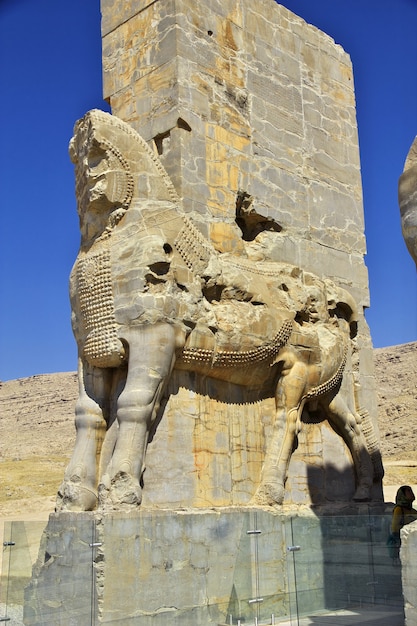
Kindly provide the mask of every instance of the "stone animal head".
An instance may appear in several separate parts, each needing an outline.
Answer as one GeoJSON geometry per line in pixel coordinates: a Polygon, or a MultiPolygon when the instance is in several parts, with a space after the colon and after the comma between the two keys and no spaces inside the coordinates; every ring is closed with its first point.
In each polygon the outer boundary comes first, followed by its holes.
{"type": "Polygon", "coordinates": [[[105,233],[112,230],[128,209],[134,199],[157,199],[178,202],[178,197],[169,178],[157,157],[145,141],[136,133],[132,127],[118,118],[99,110],[91,110],[75,124],[74,133],[69,146],[70,157],[75,166],[76,182],[76,193],[82,240],[83,246],[88,246],[105,233]]]}

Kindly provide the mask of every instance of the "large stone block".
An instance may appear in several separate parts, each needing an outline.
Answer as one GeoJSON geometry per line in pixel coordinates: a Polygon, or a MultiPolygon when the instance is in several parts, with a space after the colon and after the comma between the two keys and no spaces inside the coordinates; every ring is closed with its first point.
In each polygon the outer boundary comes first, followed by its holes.
{"type": "MultiPolygon", "coordinates": [[[[150,626],[202,626],[227,623],[231,614],[236,624],[238,618],[249,621],[257,615],[257,599],[262,589],[263,614],[288,615],[290,611],[286,562],[283,558],[286,544],[290,539],[284,518],[261,511],[235,510],[190,512],[184,511],[143,512],[126,515],[67,514],[52,515],[45,531],[32,583],[26,592],[25,623],[29,626],[60,626],[83,623],[102,623],[150,626]]],[[[314,567],[320,572],[320,557],[314,567]]]]}
{"type": "MultiPolygon", "coordinates": [[[[337,206],[339,196],[349,195],[355,204],[350,230],[359,229],[355,237],[363,248],[363,230],[360,173],[351,64],[348,55],[328,37],[271,0],[267,2],[212,2],[209,6],[183,0],[179,2],[157,2],[146,6],[140,2],[127,2],[123,19],[116,25],[113,17],[111,33],[103,27],[103,46],[104,90],[115,114],[119,114],[150,140],[161,134],[171,134],[180,118],[190,126],[179,158],[171,150],[178,138],[172,140],[169,148],[161,156],[169,174],[178,184],[177,188],[190,212],[195,211],[198,198],[189,195],[188,179],[195,153],[194,142],[202,139],[207,143],[206,166],[201,169],[201,182],[208,187],[206,215],[232,221],[237,190],[243,189],[252,194],[270,216],[277,217],[293,199],[297,188],[307,189],[314,182],[320,182],[335,193],[333,206],[337,206]],[[154,106],[127,111],[119,108],[118,99],[126,89],[142,99],[151,93],[155,95],[154,106]],[[277,170],[289,173],[285,182],[275,183],[273,173],[277,170]],[[233,164],[237,174],[224,172],[220,175],[217,165],[233,164]],[[222,152],[213,153],[209,143],[212,135],[222,152]],[[149,82],[156,73],[159,77],[157,91],[149,82]],[[221,204],[215,199],[218,188],[223,190],[221,204]]],[[[345,225],[335,224],[330,213],[328,220],[323,219],[322,230],[329,230],[326,245],[347,249],[332,237],[346,230],[345,225]]],[[[308,210],[318,196],[312,193],[310,202],[301,196],[295,200],[298,208],[308,210]]],[[[103,25],[109,18],[110,8],[103,2],[103,25]]],[[[284,228],[291,231],[291,224],[283,219],[284,228]]]]}
{"type": "MultiPolygon", "coordinates": [[[[125,626],[222,626],[240,623],[276,623],[304,616],[322,615],[340,607],[376,604],[392,605],[400,599],[400,568],[393,568],[387,556],[385,542],[390,517],[377,508],[361,505],[341,510],[337,514],[317,516],[306,510],[290,515],[253,508],[216,509],[196,511],[143,511],[127,514],[114,513],[109,515],[60,513],[52,515],[45,530],[31,585],[26,591],[24,621],[27,626],[65,626],[79,624],[119,624],[125,626]]],[[[408,600],[413,602],[413,591],[407,583],[404,588],[408,600]]]]}

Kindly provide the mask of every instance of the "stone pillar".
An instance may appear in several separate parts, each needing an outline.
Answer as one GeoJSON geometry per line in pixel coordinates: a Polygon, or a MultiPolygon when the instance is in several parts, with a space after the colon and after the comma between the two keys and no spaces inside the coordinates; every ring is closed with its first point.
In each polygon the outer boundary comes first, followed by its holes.
{"type": "MultiPolygon", "coordinates": [[[[352,66],[348,54],[328,36],[272,0],[226,0],[197,3],[192,0],[101,0],[102,22],[104,95],[114,114],[132,125],[158,152],[188,214],[218,250],[266,260],[286,262],[333,281],[351,293],[359,308],[359,326],[350,367],[356,390],[356,408],[368,416],[378,439],[377,410],[371,337],[363,312],[369,305],[368,274],[364,263],[365,245],[361,179],[352,66]],[[255,237],[241,232],[236,222],[237,206],[246,200],[257,222],[269,225],[255,237]]],[[[319,448],[303,452],[314,458],[326,441],[333,442],[332,458],[349,457],[331,428],[311,435],[319,448]]],[[[148,468],[152,467],[152,446],[148,450],[148,468]]],[[[346,472],[343,464],[337,470],[346,472]]]]}
{"type": "MultiPolygon", "coordinates": [[[[113,114],[130,123],[146,140],[154,141],[187,211],[197,220],[219,249],[238,251],[240,237],[236,237],[236,199],[239,191],[252,195],[254,211],[275,220],[282,228],[279,238],[274,232],[265,232],[247,247],[270,259],[292,263],[321,276],[327,276],[351,292],[362,310],[369,305],[368,276],[364,262],[365,244],[361,181],[352,66],[348,54],[328,36],[272,0],[225,0],[221,2],[197,3],[190,0],[127,0],[122,3],[115,0],[101,0],[102,18],[104,96],[111,105],[113,114]]],[[[359,401],[372,415],[376,415],[371,341],[366,321],[361,317],[358,342],[359,401]]]]}

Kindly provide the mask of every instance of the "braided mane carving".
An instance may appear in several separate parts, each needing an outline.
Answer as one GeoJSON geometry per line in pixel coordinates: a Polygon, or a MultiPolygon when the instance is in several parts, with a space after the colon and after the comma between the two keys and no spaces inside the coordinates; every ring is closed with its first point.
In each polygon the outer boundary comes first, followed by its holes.
{"type": "MultiPolygon", "coordinates": [[[[174,203],[180,204],[180,200],[171,180],[157,155],[143,138],[127,123],[116,116],[106,113],[98,109],[93,109],[88,114],[93,123],[98,122],[111,127],[111,126],[121,131],[131,139],[138,144],[137,151],[135,154],[144,155],[147,166],[149,167],[149,161],[151,162],[164,185],[169,196],[169,200],[174,203]]],[[[105,139],[106,147],[109,145],[112,152],[116,151],[119,158],[119,151],[111,141],[105,139]]],[[[128,163],[124,157],[122,157],[124,162],[128,163]]]]}
{"type": "Polygon", "coordinates": [[[346,344],[344,351],[343,357],[337,370],[333,376],[329,379],[321,384],[313,388],[307,393],[304,395],[304,399],[309,399],[317,397],[324,395],[340,386],[341,382],[342,382],[344,370],[346,365],[348,352],[348,347],[346,344]]]}
{"type": "Polygon", "coordinates": [[[197,362],[210,364],[213,367],[221,367],[226,368],[244,365],[251,363],[258,363],[264,361],[272,361],[279,352],[283,345],[287,343],[292,331],[293,323],[292,319],[287,319],[283,323],[278,332],[272,340],[268,341],[253,349],[244,351],[233,351],[209,350],[194,348],[184,348],[181,357],[185,363],[197,362]]]}

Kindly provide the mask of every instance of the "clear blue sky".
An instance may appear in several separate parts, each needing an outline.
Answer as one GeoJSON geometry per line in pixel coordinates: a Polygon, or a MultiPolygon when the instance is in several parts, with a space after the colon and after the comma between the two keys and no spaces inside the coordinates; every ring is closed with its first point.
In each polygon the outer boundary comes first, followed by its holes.
{"type": "MultiPolygon", "coordinates": [[[[74,193],[73,167],[68,158],[67,149],[74,122],[92,107],[109,109],[102,99],[100,17],[99,0],[0,0],[0,112],[3,122],[0,157],[2,215],[0,233],[0,379],[5,380],[45,373],[76,370],[76,347],[71,331],[68,292],[68,276],[78,250],[79,234],[74,193]]],[[[371,302],[367,316],[375,348],[417,340],[417,271],[402,239],[397,198],[397,183],[409,148],[417,132],[417,0],[283,0],[282,4],[333,37],[351,56],[354,68],[362,169],[371,302]]]]}

